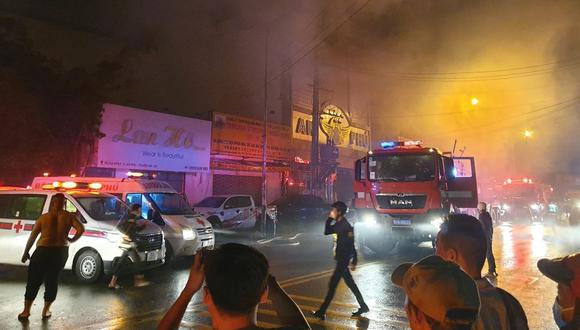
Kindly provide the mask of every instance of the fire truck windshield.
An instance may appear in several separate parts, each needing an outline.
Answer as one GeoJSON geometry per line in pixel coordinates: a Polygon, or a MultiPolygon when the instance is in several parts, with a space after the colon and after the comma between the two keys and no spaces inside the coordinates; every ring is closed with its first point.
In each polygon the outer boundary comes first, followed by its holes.
{"type": "Polygon", "coordinates": [[[435,163],[433,154],[393,154],[391,155],[380,155],[369,157],[369,178],[373,180],[391,182],[403,182],[430,181],[435,178],[435,163]]]}

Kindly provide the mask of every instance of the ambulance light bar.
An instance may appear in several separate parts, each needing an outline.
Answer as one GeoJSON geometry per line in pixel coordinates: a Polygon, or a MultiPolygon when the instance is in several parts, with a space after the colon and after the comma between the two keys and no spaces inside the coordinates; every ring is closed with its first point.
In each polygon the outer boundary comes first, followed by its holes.
{"type": "Polygon", "coordinates": [[[47,190],[56,190],[63,191],[69,189],[81,189],[94,190],[98,190],[102,189],[102,184],[98,182],[90,182],[92,183],[68,181],[64,182],[56,181],[51,184],[46,184],[42,186],[42,189],[47,190]]]}
{"type": "Polygon", "coordinates": [[[134,172],[130,171],[126,173],[127,177],[137,177],[137,178],[145,176],[144,175],[144,173],[140,172],[134,172]]]}

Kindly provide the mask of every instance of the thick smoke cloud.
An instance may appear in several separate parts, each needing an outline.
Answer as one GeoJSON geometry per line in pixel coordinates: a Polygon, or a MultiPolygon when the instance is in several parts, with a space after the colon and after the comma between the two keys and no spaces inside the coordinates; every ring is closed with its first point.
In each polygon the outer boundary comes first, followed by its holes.
{"type": "Polygon", "coordinates": [[[371,1],[349,24],[328,38],[321,64],[333,67],[336,71],[345,70],[349,62],[351,73],[368,85],[368,97],[375,100],[373,109],[374,137],[395,138],[400,136],[420,139],[448,151],[456,138],[459,148],[467,147],[465,153],[477,156],[480,173],[491,175],[546,175],[556,172],[580,172],[577,137],[580,89],[580,1],[510,1],[410,0],[406,1],[371,1]],[[534,131],[533,139],[525,141],[521,133],[527,129],[534,131]],[[475,107],[470,103],[473,97],[480,101],[475,107]]]}

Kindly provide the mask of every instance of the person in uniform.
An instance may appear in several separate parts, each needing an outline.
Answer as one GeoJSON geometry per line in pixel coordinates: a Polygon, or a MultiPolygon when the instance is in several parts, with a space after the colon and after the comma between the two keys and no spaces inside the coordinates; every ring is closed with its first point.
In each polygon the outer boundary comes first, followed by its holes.
{"type": "Polygon", "coordinates": [[[355,296],[360,307],[358,310],[352,313],[352,317],[358,317],[370,310],[366,303],[349,270],[349,264],[355,270],[357,263],[357,254],[354,243],[354,228],[345,217],[348,208],[344,202],[338,201],[332,205],[329,217],[326,221],[324,235],[334,235],[334,254],[336,262],[336,267],[330,279],[328,287],[328,291],[324,301],[318,310],[313,312],[313,316],[323,320],[326,318],[326,311],[330,304],[335,294],[335,292],[341,278],[345,281],[346,284],[355,296]]]}

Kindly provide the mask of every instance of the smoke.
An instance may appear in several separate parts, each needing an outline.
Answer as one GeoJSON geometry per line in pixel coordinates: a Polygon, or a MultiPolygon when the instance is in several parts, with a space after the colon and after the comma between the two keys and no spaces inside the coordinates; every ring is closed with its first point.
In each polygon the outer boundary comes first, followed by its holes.
{"type": "Polygon", "coordinates": [[[363,10],[349,22],[348,27],[340,29],[327,39],[320,65],[333,68],[337,73],[347,69],[367,86],[365,96],[376,101],[372,110],[373,138],[413,137],[448,151],[456,138],[460,148],[466,147],[465,154],[476,156],[479,172],[489,176],[526,175],[544,176],[556,172],[580,172],[577,139],[580,89],[580,3],[572,1],[511,1],[410,0],[406,1],[370,1],[363,10]],[[533,130],[533,137],[527,140],[523,138],[523,130],[533,130]],[[471,104],[473,97],[480,102],[476,105],[471,104]]]}

